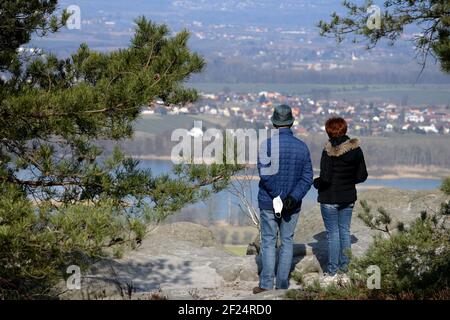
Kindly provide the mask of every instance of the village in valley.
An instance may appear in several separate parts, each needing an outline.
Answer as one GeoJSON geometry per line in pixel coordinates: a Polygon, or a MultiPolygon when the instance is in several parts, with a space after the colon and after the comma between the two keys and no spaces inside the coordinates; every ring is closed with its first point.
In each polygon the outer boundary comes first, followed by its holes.
{"type": "Polygon", "coordinates": [[[201,98],[196,103],[167,108],[161,102],[143,110],[143,114],[158,114],[163,115],[170,114],[174,115],[185,114],[197,115],[202,114],[211,116],[240,119],[259,128],[270,128],[270,117],[273,111],[273,106],[284,103],[291,105],[296,120],[293,129],[298,136],[307,136],[312,133],[323,132],[325,120],[334,115],[344,117],[351,126],[354,134],[366,136],[377,136],[390,133],[410,133],[436,135],[450,135],[450,112],[448,106],[403,106],[387,102],[375,102],[365,103],[361,102],[353,103],[343,100],[315,99],[298,95],[284,95],[280,93],[263,91],[258,93],[247,93],[241,94],[233,93],[201,94],[201,98]]]}

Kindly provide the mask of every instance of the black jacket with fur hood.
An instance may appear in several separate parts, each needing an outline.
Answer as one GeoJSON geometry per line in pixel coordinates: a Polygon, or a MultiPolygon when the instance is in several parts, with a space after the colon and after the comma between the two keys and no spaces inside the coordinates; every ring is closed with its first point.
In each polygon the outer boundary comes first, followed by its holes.
{"type": "Polygon", "coordinates": [[[357,195],[355,185],[366,181],[368,175],[363,153],[360,147],[360,143],[358,139],[351,139],[347,136],[343,136],[335,139],[331,139],[326,143],[322,154],[320,168],[320,177],[314,180],[314,186],[318,191],[318,202],[326,204],[333,204],[352,203],[357,200],[357,195]]]}

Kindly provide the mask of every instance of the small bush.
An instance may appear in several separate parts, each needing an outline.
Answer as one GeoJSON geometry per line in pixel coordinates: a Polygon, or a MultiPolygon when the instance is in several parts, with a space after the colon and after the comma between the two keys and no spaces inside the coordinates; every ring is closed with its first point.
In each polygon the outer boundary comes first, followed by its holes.
{"type": "Polygon", "coordinates": [[[407,292],[415,299],[424,299],[432,297],[437,292],[442,292],[448,290],[450,283],[450,264],[449,231],[442,216],[422,216],[411,224],[409,229],[393,234],[390,238],[386,239],[379,235],[375,237],[374,241],[364,256],[353,260],[350,267],[351,275],[362,275],[365,281],[367,267],[377,265],[381,271],[381,291],[385,294],[399,298],[407,292]]]}
{"type": "Polygon", "coordinates": [[[382,294],[378,291],[370,291],[366,290],[360,286],[353,285],[344,287],[341,287],[333,285],[326,287],[321,287],[319,283],[317,282],[312,285],[308,287],[304,290],[289,290],[286,294],[286,298],[290,299],[299,300],[358,300],[379,299],[383,299],[382,294]]]}
{"type": "Polygon", "coordinates": [[[447,178],[444,178],[440,188],[442,192],[444,192],[446,195],[450,195],[450,177],[445,177],[447,178]]]}

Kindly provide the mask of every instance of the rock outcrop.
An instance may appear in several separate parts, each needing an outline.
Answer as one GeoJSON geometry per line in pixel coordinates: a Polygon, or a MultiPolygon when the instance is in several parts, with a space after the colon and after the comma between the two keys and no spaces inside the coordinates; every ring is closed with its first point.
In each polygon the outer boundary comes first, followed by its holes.
{"type": "Polygon", "coordinates": [[[91,268],[90,273],[82,278],[81,290],[69,291],[61,295],[61,299],[98,299],[149,298],[154,294],[171,299],[201,298],[217,299],[238,297],[240,293],[248,295],[258,279],[258,271],[254,256],[239,257],[226,252],[216,241],[212,233],[208,228],[191,223],[181,222],[168,225],[162,225],[153,230],[143,242],[139,248],[126,254],[125,259],[105,260],[97,263],[91,268]]]}
{"type": "MultiPolygon", "coordinates": [[[[138,249],[128,252],[123,259],[104,260],[97,263],[92,267],[89,273],[83,276],[81,290],[67,291],[60,295],[62,299],[215,299],[280,299],[283,295],[283,291],[269,292],[256,296],[251,295],[252,288],[257,285],[259,257],[254,255],[238,256],[228,253],[216,240],[211,230],[205,227],[191,223],[180,222],[159,226],[151,231],[138,249]]],[[[326,236],[318,204],[310,210],[301,214],[295,238],[294,257],[292,270],[301,275],[303,283],[309,284],[319,279],[326,261],[327,251],[326,236]]],[[[393,215],[393,227],[397,221],[409,222],[419,216],[421,210],[436,210],[439,204],[447,198],[439,192],[418,192],[389,189],[367,191],[360,194],[360,199],[365,199],[374,210],[381,206],[393,215]]],[[[356,216],[361,209],[359,203],[355,208],[352,223],[352,250],[355,255],[360,255],[368,248],[375,232],[368,229],[356,216]]],[[[64,284],[58,287],[63,292],[64,284]]],[[[290,281],[295,288],[295,281],[290,281]]]]}

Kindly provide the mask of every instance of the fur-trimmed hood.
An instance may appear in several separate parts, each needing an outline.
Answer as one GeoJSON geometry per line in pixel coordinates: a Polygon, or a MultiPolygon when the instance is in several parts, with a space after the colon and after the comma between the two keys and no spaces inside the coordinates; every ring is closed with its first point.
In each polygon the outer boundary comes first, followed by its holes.
{"type": "Polygon", "coordinates": [[[327,153],[329,156],[338,157],[352,150],[357,149],[360,145],[360,140],[356,138],[352,138],[336,146],[332,146],[331,142],[329,141],[325,144],[324,149],[327,153]]]}

